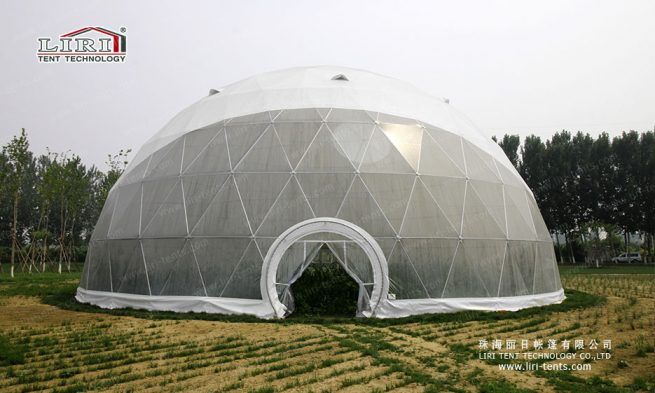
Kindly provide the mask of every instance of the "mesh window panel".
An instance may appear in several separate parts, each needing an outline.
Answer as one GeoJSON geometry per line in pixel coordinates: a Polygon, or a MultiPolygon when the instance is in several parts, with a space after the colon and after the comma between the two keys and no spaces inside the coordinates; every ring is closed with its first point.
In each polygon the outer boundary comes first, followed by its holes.
{"type": "Polygon", "coordinates": [[[536,242],[536,256],[534,290],[534,294],[553,292],[562,288],[555,257],[554,248],[552,242],[536,242]]]}
{"type": "Polygon", "coordinates": [[[505,251],[506,242],[489,240],[465,240],[461,242],[453,262],[443,296],[445,298],[472,297],[482,297],[497,296],[501,268],[505,251]]]}
{"type": "Polygon", "coordinates": [[[228,175],[222,174],[210,175],[186,176],[182,177],[182,183],[184,191],[187,217],[189,230],[192,230],[209,207],[210,204],[217,195],[228,179],[228,175]]]}
{"type": "Polygon", "coordinates": [[[117,188],[113,188],[115,189],[111,190],[106,200],[93,231],[91,238],[91,241],[98,240],[104,240],[107,238],[108,232],[111,222],[113,211],[114,213],[115,204],[118,198],[118,192],[117,188]]]}
{"type": "Polygon", "coordinates": [[[231,168],[225,133],[224,129],[211,128],[204,130],[196,131],[186,136],[184,162],[184,173],[193,174],[229,172],[231,168]]]}
{"type": "Polygon", "coordinates": [[[207,296],[220,297],[226,285],[237,265],[241,260],[250,242],[248,238],[196,238],[191,240],[191,245],[199,267],[207,292],[207,296]]]}
{"type": "Polygon", "coordinates": [[[245,213],[238,194],[234,179],[230,177],[211,202],[191,232],[192,236],[245,236],[250,235],[250,231],[245,213]]]}
{"type": "Polygon", "coordinates": [[[304,192],[311,207],[317,217],[335,217],[349,187],[353,180],[354,174],[338,174],[298,173],[296,177],[304,192]]]}
{"type": "Polygon", "coordinates": [[[535,250],[535,242],[515,241],[508,241],[507,254],[503,268],[499,296],[515,296],[528,295],[533,293],[533,286],[534,268],[536,259],[535,250]]]}
{"type": "Polygon", "coordinates": [[[397,242],[388,260],[389,277],[390,283],[389,293],[397,299],[417,299],[430,298],[426,290],[403,247],[397,242]]]}
{"type": "Polygon", "coordinates": [[[351,164],[345,153],[336,141],[327,127],[322,126],[303,157],[297,167],[297,172],[324,173],[344,172],[349,173],[354,172],[354,168],[351,164]]]}
{"type": "Polygon", "coordinates": [[[321,126],[321,123],[279,123],[274,126],[283,148],[290,163],[292,168],[296,168],[301,158],[302,158],[321,126]]]}
{"type": "Polygon", "coordinates": [[[162,189],[158,186],[169,182],[158,182],[154,189],[161,190],[161,193],[155,194],[145,191],[147,190],[152,191],[149,187],[148,183],[144,183],[144,189],[143,214],[148,213],[148,219],[146,222],[142,216],[142,226],[143,228],[141,232],[143,237],[157,237],[164,236],[168,237],[181,236],[186,236],[187,232],[185,210],[181,180],[175,179],[173,185],[169,185],[169,190],[162,189]]]}
{"type": "Polygon", "coordinates": [[[430,239],[409,239],[405,238],[400,241],[404,249],[427,290],[430,297],[435,298],[440,298],[443,292],[444,287],[453,258],[457,249],[458,240],[430,239]]]}
{"type": "Polygon", "coordinates": [[[393,124],[383,124],[380,127],[391,142],[414,170],[418,169],[419,158],[421,150],[421,142],[423,134],[423,129],[415,124],[411,125],[393,124]]]}
{"type": "Polygon", "coordinates": [[[287,184],[277,200],[270,210],[257,232],[257,236],[277,236],[295,224],[314,217],[311,209],[295,177],[293,177],[287,184]]]}
{"type": "Polygon", "coordinates": [[[422,176],[418,177],[427,190],[430,196],[436,203],[440,210],[445,216],[452,227],[459,233],[461,229],[462,216],[465,196],[466,180],[462,178],[439,177],[427,176],[422,176]]]}
{"type": "Polygon", "coordinates": [[[385,174],[360,174],[361,178],[364,182],[366,187],[382,210],[396,232],[400,232],[400,229],[416,176],[415,175],[385,174]]]}
{"type": "MultiPolygon", "coordinates": [[[[471,182],[467,182],[465,205],[463,219],[463,225],[462,236],[474,238],[505,238],[505,227],[501,228],[499,223],[498,223],[489,209],[478,195],[475,189],[471,184],[471,182]]],[[[500,196],[501,205],[502,207],[502,192],[500,196]]],[[[496,202],[498,202],[498,195],[495,195],[496,202]]]]}
{"type": "Polygon", "coordinates": [[[279,139],[273,126],[270,126],[235,167],[235,171],[244,172],[290,172],[291,168],[279,139]]]}
{"type": "Polygon", "coordinates": [[[373,133],[364,155],[359,169],[361,172],[384,173],[416,173],[412,167],[391,142],[382,130],[377,126],[373,133]]]}
{"type": "Polygon", "coordinates": [[[431,138],[434,141],[438,144],[441,149],[457,167],[460,173],[465,173],[466,166],[463,155],[462,148],[462,138],[449,132],[428,126],[426,128],[426,132],[431,138]]]}
{"type": "Polygon", "coordinates": [[[450,222],[443,212],[435,202],[421,181],[416,181],[402,227],[401,235],[407,237],[457,237],[459,233],[457,229],[450,222]]]}
{"type": "Polygon", "coordinates": [[[91,243],[88,252],[87,262],[84,266],[88,265],[88,280],[85,288],[89,290],[102,291],[111,291],[111,269],[110,265],[107,241],[96,241],[91,243]]]}
{"type": "MultiPolygon", "coordinates": [[[[422,140],[419,169],[418,169],[420,174],[425,175],[430,175],[454,177],[459,177],[464,178],[465,176],[464,170],[460,168],[441,146],[427,133],[426,133],[422,140]]],[[[454,146],[454,149],[461,150],[458,146],[454,146]]]]}
{"type": "Polygon", "coordinates": [[[232,121],[226,125],[226,135],[227,133],[228,146],[232,167],[236,168],[239,162],[256,141],[270,125],[268,124],[236,124],[232,121]]]}
{"type": "Polygon", "coordinates": [[[335,139],[346,154],[355,168],[359,168],[368,143],[375,127],[372,122],[368,123],[328,123],[327,125],[335,139]]]}
{"type": "Polygon", "coordinates": [[[377,206],[374,200],[359,177],[356,176],[339,212],[338,218],[351,222],[365,230],[373,236],[395,236],[395,232],[386,219],[383,212],[377,206]]]}
{"type": "Polygon", "coordinates": [[[148,273],[152,295],[171,296],[205,296],[202,280],[196,264],[190,240],[180,239],[143,239],[143,247],[148,273]]]}
{"type": "Polygon", "coordinates": [[[521,239],[533,241],[537,239],[533,224],[527,197],[523,187],[519,188],[508,186],[504,186],[505,196],[508,232],[509,238],[514,239],[521,239]]]}
{"type": "Polygon", "coordinates": [[[245,253],[238,265],[235,268],[221,295],[223,297],[250,299],[261,299],[260,280],[263,261],[254,241],[251,241],[247,248],[245,253]]]}
{"type": "Polygon", "coordinates": [[[117,188],[118,198],[113,213],[111,223],[109,230],[108,237],[113,239],[124,238],[137,237],[139,233],[141,198],[142,185],[137,183],[117,188]]]}
{"type": "Polygon", "coordinates": [[[149,179],[177,175],[181,173],[181,164],[183,152],[184,138],[180,138],[170,144],[168,149],[166,148],[160,150],[154,154],[144,178],[149,179]]]}
{"type": "Polygon", "coordinates": [[[235,177],[243,203],[252,227],[254,231],[260,226],[266,215],[270,210],[285,186],[290,180],[291,175],[286,173],[277,173],[273,174],[261,173],[250,173],[246,174],[237,174],[235,177]]]}
{"type": "Polygon", "coordinates": [[[112,265],[112,283],[114,292],[149,295],[149,286],[142,252],[139,240],[114,240],[108,241],[109,247],[109,253],[111,260],[116,261],[112,265]]]}

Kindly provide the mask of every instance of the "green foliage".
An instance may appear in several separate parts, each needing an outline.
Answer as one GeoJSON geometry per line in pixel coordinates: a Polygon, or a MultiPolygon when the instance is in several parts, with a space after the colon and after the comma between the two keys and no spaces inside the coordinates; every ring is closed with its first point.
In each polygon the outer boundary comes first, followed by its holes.
{"type": "Polygon", "coordinates": [[[311,263],[298,280],[293,284],[291,288],[295,303],[295,310],[293,315],[337,315],[352,316],[356,314],[359,289],[357,284],[345,271],[339,263],[311,263]]]}
{"type": "Polygon", "coordinates": [[[21,345],[16,344],[12,344],[9,339],[4,336],[0,335],[0,366],[14,365],[19,364],[23,364],[25,360],[24,354],[25,350],[21,345]]]}

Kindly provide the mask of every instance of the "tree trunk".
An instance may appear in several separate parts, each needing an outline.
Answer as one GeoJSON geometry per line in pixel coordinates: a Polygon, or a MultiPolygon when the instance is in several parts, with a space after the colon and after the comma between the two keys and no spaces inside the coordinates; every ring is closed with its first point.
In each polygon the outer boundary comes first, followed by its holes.
{"type": "Polygon", "coordinates": [[[11,234],[11,257],[10,261],[11,265],[11,277],[14,278],[14,269],[15,259],[17,240],[17,219],[18,197],[18,192],[14,193],[13,216],[13,220],[11,234]]]}
{"type": "Polygon", "coordinates": [[[556,240],[558,248],[558,252],[560,259],[560,264],[563,264],[563,258],[560,241],[559,236],[559,232],[557,231],[555,232],[556,236],[556,240]]]}

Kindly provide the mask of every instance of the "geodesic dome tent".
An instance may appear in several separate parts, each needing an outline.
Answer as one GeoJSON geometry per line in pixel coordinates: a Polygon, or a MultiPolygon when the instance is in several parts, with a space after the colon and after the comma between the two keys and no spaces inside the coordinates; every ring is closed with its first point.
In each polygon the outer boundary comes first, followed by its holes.
{"type": "Polygon", "coordinates": [[[252,77],[218,90],[181,112],[143,146],[110,193],[93,234],[76,299],[108,308],[131,307],[161,310],[251,314],[266,318],[286,316],[293,308],[291,285],[302,273],[322,245],[327,245],[359,287],[358,315],[388,317],[469,309],[510,310],[561,302],[564,298],[549,234],[531,192],[500,148],[443,100],[434,98],[406,83],[364,71],[334,67],[311,67],[283,70],[252,77]]]}

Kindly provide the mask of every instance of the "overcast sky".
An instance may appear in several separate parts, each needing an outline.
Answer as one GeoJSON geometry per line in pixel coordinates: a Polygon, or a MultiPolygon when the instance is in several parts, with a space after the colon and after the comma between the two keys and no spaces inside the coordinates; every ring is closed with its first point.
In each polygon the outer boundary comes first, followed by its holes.
{"type": "Polygon", "coordinates": [[[548,137],[558,130],[619,133],[624,130],[651,131],[655,125],[655,1],[345,1],[112,1],[36,1],[14,0],[0,2],[0,144],[4,144],[23,127],[27,129],[35,153],[70,151],[105,169],[106,155],[127,147],[135,150],[178,112],[214,89],[258,73],[295,66],[327,64],[361,68],[411,82],[431,94],[448,99],[490,135],[508,133],[548,137]],[[127,27],[127,60],[125,64],[42,64],[37,62],[38,37],[56,36],[86,26],[99,26],[115,31],[127,27]]]}

